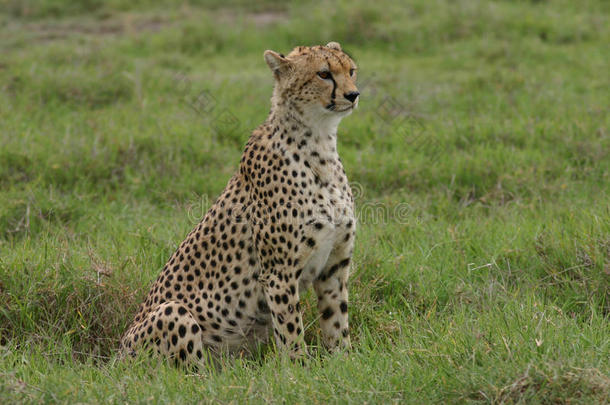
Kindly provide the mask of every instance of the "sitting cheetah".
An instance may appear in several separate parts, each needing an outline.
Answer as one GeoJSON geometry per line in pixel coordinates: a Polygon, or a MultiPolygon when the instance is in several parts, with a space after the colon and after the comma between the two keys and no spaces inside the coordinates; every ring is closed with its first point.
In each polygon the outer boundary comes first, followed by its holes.
{"type": "Polygon", "coordinates": [[[335,41],[324,46],[298,47],[286,56],[267,50],[264,56],[276,79],[268,119],[253,132],[245,147],[239,168],[215,203],[169,259],[121,341],[122,353],[132,353],[144,344],[184,365],[203,363],[207,352],[236,351],[266,339],[272,326],[277,347],[286,350],[293,359],[301,358],[307,352],[302,338],[304,330],[299,299],[300,294],[312,283],[317,295],[323,342],[330,350],[349,347],[347,282],[356,226],[351,191],[336,146],[336,133],[339,122],[357,106],[359,93],[355,85],[356,65],[335,41]]]}

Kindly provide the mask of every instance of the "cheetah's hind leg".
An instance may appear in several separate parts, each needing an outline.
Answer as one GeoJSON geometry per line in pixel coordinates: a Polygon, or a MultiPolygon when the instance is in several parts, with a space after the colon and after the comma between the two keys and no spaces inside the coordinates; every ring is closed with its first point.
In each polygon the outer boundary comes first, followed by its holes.
{"type": "Polygon", "coordinates": [[[146,347],[159,354],[175,361],[178,365],[188,367],[203,366],[206,353],[203,348],[201,328],[184,305],[174,302],[165,302],[143,317],[139,322],[135,322],[130,328],[122,340],[122,351],[133,354],[136,350],[146,347]]]}

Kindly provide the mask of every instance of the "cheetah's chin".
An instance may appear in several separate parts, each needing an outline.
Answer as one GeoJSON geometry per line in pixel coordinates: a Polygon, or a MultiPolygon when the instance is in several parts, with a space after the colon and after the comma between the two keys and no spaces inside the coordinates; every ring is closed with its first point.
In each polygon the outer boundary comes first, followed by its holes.
{"type": "Polygon", "coordinates": [[[335,109],[331,111],[333,111],[339,113],[346,112],[350,112],[356,107],[353,105],[351,106],[350,106],[340,110],[335,109]]]}

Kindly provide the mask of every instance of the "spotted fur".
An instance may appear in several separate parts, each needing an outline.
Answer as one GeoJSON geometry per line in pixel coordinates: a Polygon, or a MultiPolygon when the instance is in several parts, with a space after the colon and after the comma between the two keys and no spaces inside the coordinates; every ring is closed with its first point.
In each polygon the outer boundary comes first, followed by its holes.
{"type": "Polygon", "coordinates": [[[239,168],[215,203],[169,259],[151,289],[121,341],[123,352],[132,353],[141,346],[146,346],[181,363],[198,364],[204,361],[207,352],[236,351],[266,340],[271,329],[278,347],[289,352],[292,358],[300,358],[307,352],[302,338],[304,330],[299,295],[312,284],[317,295],[323,341],[330,350],[349,347],[347,284],[356,226],[351,190],[336,149],[336,132],[339,121],[357,106],[356,65],[337,43],[331,42],[326,46],[298,47],[286,56],[270,51],[264,52],[265,59],[274,74],[275,82],[270,113],[266,121],[253,132],[245,147],[239,168]]]}

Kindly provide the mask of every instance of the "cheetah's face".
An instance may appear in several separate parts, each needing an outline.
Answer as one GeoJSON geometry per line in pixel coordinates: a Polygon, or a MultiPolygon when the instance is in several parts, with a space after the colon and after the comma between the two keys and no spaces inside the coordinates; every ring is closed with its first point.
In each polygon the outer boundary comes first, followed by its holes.
{"type": "Polygon", "coordinates": [[[325,46],[305,47],[297,47],[285,57],[273,51],[265,51],[265,59],[273,72],[276,80],[276,85],[274,97],[279,97],[279,102],[286,102],[302,111],[307,115],[318,117],[322,116],[341,117],[348,115],[358,106],[359,93],[355,84],[357,73],[357,67],[353,60],[343,51],[338,43],[332,42],[325,46]]]}

